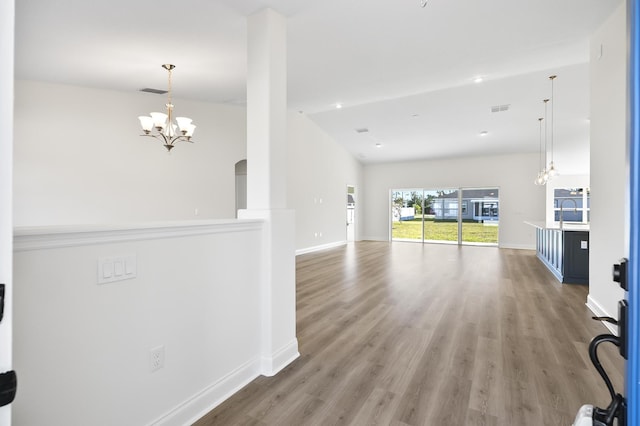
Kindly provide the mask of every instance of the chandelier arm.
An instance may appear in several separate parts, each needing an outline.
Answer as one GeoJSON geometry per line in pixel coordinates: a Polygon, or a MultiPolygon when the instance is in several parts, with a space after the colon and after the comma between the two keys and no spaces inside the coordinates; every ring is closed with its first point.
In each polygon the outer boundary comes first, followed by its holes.
{"type": "Polygon", "coordinates": [[[171,139],[171,144],[173,144],[175,142],[182,141],[192,143],[194,143],[194,141],[192,141],[190,136],[180,135],[176,136],[171,139]]]}
{"type": "Polygon", "coordinates": [[[162,142],[166,145],[167,144],[171,144],[174,142],[173,141],[169,139],[162,133],[151,133],[147,134],[143,134],[139,136],[143,136],[152,137],[162,142]]]}

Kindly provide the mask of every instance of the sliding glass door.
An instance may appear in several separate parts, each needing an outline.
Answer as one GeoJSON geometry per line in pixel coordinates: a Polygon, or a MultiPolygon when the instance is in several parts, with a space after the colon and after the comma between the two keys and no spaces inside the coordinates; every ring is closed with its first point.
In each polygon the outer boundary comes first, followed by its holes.
{"type": "Polygon", "coordinates": [[[458,243],[458,218],[459,214],[458,197],[458,190],[454,189],[437,189],[433,190],[424,190],[425,212],[423,225],[424,233],[424,241],[429,242],[435,242],[458,243]]]}
{"type": "Polygon", "coordinates": [[[498,245],[499,213],[499,191],[496,187],[487,189],[462,189],[462,221],[461,223],[462,233],[461,237],[462,243],[482,245],[498,245]]]}
{"type": "Polygon", "coordinates": [[[462,244],[491,245],[498,245],[499,213],[499,190],[495,188],[442,188],[438,189],[395,189],[391,191],[391,239],[395,241],[408,241],[462,244]]]}
{"type": "Polygon", "coordinates": [[[422,226],[423,216],[422,212],[423,202],[423,189],[411,189],[407,190],[392,190],[391,227],[391,232],[392,240],[419,241],[423,241],[422,226]]]}

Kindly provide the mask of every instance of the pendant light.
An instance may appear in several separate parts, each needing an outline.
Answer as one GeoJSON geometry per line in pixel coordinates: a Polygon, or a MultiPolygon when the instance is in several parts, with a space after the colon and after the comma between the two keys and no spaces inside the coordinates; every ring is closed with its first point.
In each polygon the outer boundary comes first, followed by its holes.
{"type": "Polygon", "coordinates": [[[554,106],[555,102],[554,89],[554,81],[557,77],[555,74],[549,77],[551,84],[551,121],[550,125],[551,129],[550,136],[550,154],[551,160],[548,168],[548,172],[549,180],[559,175],[559,173],[555,167],[554,162],[554,106]]]}
{"type": "Polygon", "coordinates": [[[542,185],[546,184],[549,179],[549,175],[548,171],[545,166],[547,162],[547,136],[548,132],[547,123],[547,115],[548,105],[549,99],[543,99],[544,107],[544,158],[543,167],[541,171],[541,177],[543,181],[542,185]]]}
{"type": "Polygon", "coordinates": [[[535,177],[534,184],[537,185],[543,185],[546,183],[545,182],[543,178],[543,172],[542,170],[544,166],[544,163],[542,157],[542,124],[543,118],[538,118],[539,124],[539,163],[538,163],[541,169],[538,173],[536,179],[535,177]]]}

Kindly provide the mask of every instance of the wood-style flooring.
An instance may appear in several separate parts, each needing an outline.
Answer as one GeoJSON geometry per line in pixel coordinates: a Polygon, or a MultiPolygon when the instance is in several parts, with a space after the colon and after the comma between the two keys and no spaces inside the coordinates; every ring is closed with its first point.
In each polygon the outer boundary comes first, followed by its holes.
{"type": "MultiPolygon", "coordinates": [[[[579,406],[589,402],[605,408],[610,403],[606,387],[589,361],[587,346],[592,337],[608,331],[601,323],[591,320],[591,313],[585,305],[588,287],[558,283],[531,251],[468,246],[373,242],[361,242],[342,247],[297,257],[297,333],[301,357],[273,378],[259,377],[195,424],[199,426],[214,425],[510,425],[571,425],[579,406]]],[[[614,346],[602,344],[600,357],[618,392],[623,390],[623,363],[614,346]]]]}

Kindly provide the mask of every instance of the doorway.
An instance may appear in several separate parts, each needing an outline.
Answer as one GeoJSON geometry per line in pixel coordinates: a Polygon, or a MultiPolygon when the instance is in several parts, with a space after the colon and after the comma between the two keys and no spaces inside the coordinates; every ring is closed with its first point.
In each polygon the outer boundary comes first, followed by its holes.
{"type": "Polygon", "coordinates": [[[346,228],[347,242],[351,242],[355,241],[355,224],[356,198],[355,185],[347,185],[347,195],[346,218],[346,228]]]}
{"type": "Polygon", "coordinates": [[[238,210],[245,209],[247,208],[247,160],[245,159],[240,161],[235,164],[235,205],[236,219],[238,216],[238,210]]]}

